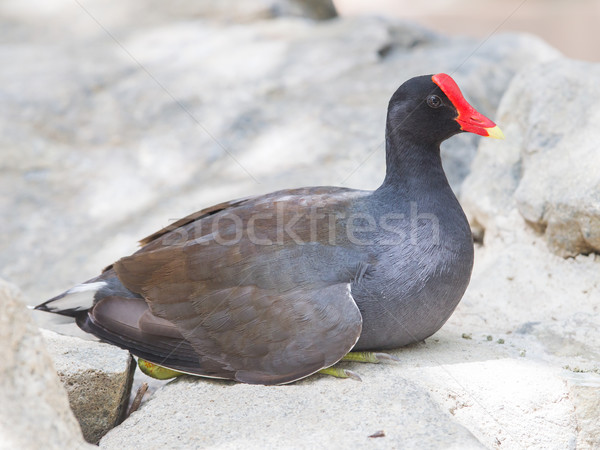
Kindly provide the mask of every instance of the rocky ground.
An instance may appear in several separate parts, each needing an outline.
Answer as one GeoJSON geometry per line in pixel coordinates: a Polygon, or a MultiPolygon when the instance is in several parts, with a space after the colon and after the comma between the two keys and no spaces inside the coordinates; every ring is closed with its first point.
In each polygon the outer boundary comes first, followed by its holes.
{"type": "Polygon", "coordinates": [[[180,216],[222,200],[296,186],[333,184],[372,189],[382,181],[384,117],[389,96],[400,83],[416,74],[450,72],[473,105],[500,124],[507,138],[503,143],[464,135],[443,144],[444,166],[479,238],[473,280],[462,302],[443,329],[427,341],[393,352],[402,362],[375,366],[350,364],[362,377],[362,383],[316,376],[289,386],[267,387],[192,379],[156,384],[142,407],[101,439],[101,448],[141,446],[152,448],[322,447],[471,448],[592,448],[600,446],[599,302],[600,298],[600,182],[596,99],[600,101],[599,65],[568,60],[542,41],[526,34],[495,34],[483,43],[470,38],[446,37],[413,24],[382,18],[327,19],[331,9],[291,2],[249,0],[234,8],[227,2],[129,2],[53,1],[25,9],[16,0],[0,4],[3,37],[0,47],[0,156],[0,209],[5,220],[0,242],[0,276],[22,288],[24,300],[11,285],[2,284],[2,350],[4,354],[2,415],[0,447],[85,446],[51,363],[52,359],[86,438],[93,443],[121,420],[129,390],[131,363],[127,353],[108,346],[44,332],[50,352],[20,305],[35,304],[97,274],[101,268],[135,249],[137,240],[180,216]]]}

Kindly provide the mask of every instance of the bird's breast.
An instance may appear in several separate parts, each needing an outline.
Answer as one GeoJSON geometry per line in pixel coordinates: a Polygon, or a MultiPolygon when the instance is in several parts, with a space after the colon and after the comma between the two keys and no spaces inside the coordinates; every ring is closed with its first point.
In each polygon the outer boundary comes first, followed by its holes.
{"type": "Polygon", "coordinates": [[[418,223],[413,223],[414,228],[409,227],[386,234],[372,250],[378,255],[375,263],[365,277],[352,286],[352,294],[363,316],[363,332],[356,349],[393,348],[420,341],[434,333],[446,322],[462,297],[470,279],[473,263],[473,244],[467,222],[447,225],[427,217],[418,223]],[[397,239],[397,243],[391,243],[392,239],[397,239]]]}

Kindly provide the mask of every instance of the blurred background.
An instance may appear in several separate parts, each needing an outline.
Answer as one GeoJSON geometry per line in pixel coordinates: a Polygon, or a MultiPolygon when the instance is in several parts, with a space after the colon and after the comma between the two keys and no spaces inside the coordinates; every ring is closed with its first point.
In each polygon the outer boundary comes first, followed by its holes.
{"type": "Polygon", "coordinates": [[[600,27],[598,26],[600,18],[600,1],[596,0],[430,0],[423,2],[404,0],[333,0],[340,15],[353,15],[371,13],[392,16],[416,21],[441,33],[466,35],[485,39],[490,33],[501,31],[522,31],[537,34],[568,57],[590,61],[600,61],[600,27]]]}

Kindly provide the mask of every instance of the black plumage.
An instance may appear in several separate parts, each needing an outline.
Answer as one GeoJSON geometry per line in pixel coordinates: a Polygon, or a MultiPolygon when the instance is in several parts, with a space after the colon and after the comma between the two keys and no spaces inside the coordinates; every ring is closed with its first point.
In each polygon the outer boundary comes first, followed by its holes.
{"type": "Polygon", "coordinates": [[[384,349],[407,345],[432,335],[444,324],[462,297],[470,279],[473,262],[473,245],[468,222],[445,177],[440,158],[440,143],[463,130],[501,138],[498,127],[467,104],[451,77],[442,74],[415,77],[402,85],[389,100],[386,134],[386,178],[375,192],[333,187],[318,187],[288,190],[219,204],[189,216],[143,240],[140,251],[122,258],[99,275],[36,308],[75,317],[80,328],[154,363],[189,373],[250,383],[277,384],[298,380],[336,362],[352,349],[384,349]],[[74,301],[86,294],[88,303],[74,301]]]}

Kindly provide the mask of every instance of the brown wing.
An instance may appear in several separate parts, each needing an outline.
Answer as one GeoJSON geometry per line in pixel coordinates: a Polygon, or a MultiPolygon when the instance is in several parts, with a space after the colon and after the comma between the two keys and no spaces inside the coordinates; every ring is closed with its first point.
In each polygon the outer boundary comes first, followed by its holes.
{"type": "Polygon", "coordinates": [[[173,324],[197,354],[198,362],[185,368],[169,366],[168,361],[150,360],[159,364],[200,375],[217,376],[250,383],[279,384],[299,379],[336,362],[353,347],[361,332],[361,317],[348,285],[365,264],[363,256],[344,243],[345,233],[334,229],[334,243],[329,222],[315,223],[315,214],[327,222],[332,215],[344,215],[353,199],[365,193],[331,188],[314,188],[276,193],[263,197],[243,200],[226,208],[211,208],[208,213],[191,219],[175,230],[159,233],[140,251],[117,262],[114,268],[121,282],[129,289],[145,297],[152,315],[173,324]]]}
{"type": "Polygon", "coordinates": [[[273,297],[263,290],[248,287],[225,290],[199,302],[193,300],[177,304],[170,302],[161,304],[158,309],[176,309],[181,318],[172,322],[158,317],[151,313],[144,299],[116,297],[106,297],[99,301],[89,313],[78,317],[78,326],[104,340],[128,349],[134,354],[154,363],[180,371],[209,377],[229,379],[254,384],[281,384],[297,380],[335,363],[353,347],[361,332],[361,317],[347,286],[338,285],[311,292],[291,292],[273,297]]]}
{"type": "Polygon", "coordinates": [[[234,207],[245,202],[252,197],[243,198],[220,203],[193,213],[176,221],[139,241],[140,245],[143,246],[158,238],[163,236],[177,229],[197,220],[204,218],[210,215],[226,209],[234,207]]]}
{"type": "Polygon", "coordinates": [[[352,189],[337,187],[310,187],[308,188],[302,188],[278,191],[272,193],[265,196],[246,197],[225,202],[220,203],[193,213],[180,219],[139,241],[140,245],[144,246],[153,241],[169,233],[185,226],[198,220],[204,219],[211,215],[224,211],[230,210],[238,206],[246,204],[254,204],[259,201],[288,196],[303,196],[307,197],[326,194],[332,195],[339,194],[346,194],[358,191],[352,189]]]}

